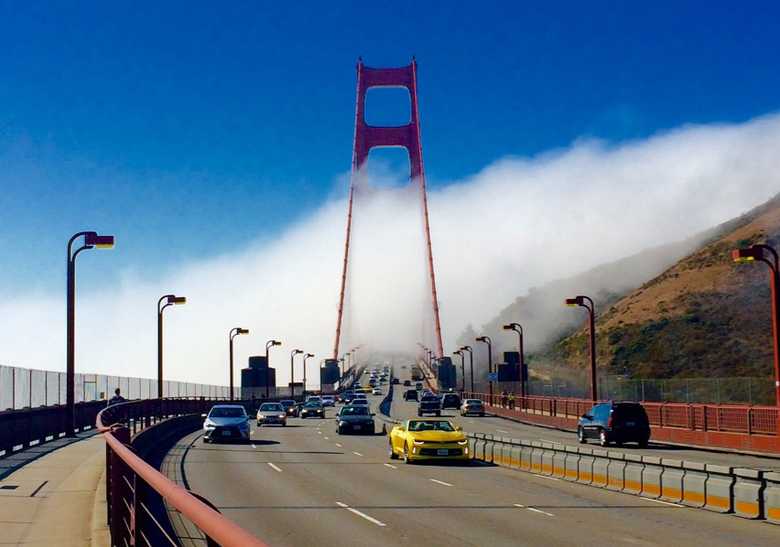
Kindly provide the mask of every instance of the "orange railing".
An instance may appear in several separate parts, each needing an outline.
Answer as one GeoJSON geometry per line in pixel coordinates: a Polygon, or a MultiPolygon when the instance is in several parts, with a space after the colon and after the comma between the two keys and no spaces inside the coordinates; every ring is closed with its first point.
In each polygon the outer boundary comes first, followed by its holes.
{"type": "Polygon", "coordinates": [[[172,538],[170,530],[151,502],[154,496],[158,495],[187,518],[203,532],[209,545],[221,545],[225,547],[265,546],[263,542],[222,515],[192,493],[170,480],[135,454],[129,444],[131,430],[150,426],[171,417],[206,412],[215,401],[199,400],[178,400],[162,399],[135,401],[111,406],[98,413],[96,424],[105,437],[106,446],[108,521],[112,545],[116,546],[133,545],[144,545],[155,546],[167,544],[177,546],[178,542],[172,538]]]}

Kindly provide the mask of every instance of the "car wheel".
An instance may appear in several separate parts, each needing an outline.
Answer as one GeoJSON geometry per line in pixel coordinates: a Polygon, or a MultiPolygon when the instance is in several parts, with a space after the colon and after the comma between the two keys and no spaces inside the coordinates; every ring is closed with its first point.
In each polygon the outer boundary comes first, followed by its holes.
{"type": "Polygon", "coordinates": [[[582,427],[578,427],[577,432],[577,438],[579,443],[582,444],[586,444],[587,440],[585,437],[584,431],[582,427]]]}
{"type": "Polygon", "coordinates": [[[392,444],[393,443],[389,443],[389,458],[392,460],[397,460],[398,458],[398,456],[393,449],[392,444]]]}
{"type": "Polygon", "coordinates": [[[205,437],[203,439],[203,443],[206,444],[208,444],[210,441],[211,440],[205,437]]]}
{"type": "Polygon", "coordinates": [[[422,417],[423,413],[422,415],[422,412],[418,411],[417,415],[419,416],[417,417],[422,417]]]}
{"type": "Polygon", "coordinates": [[[648,439],[644,439],[639,441],[638,442],[638,447],[641,448],[647,448],[648,444],[648,439]]]}
{"type": "Polygon", "coordinates": [[[410,458],[408,445],[405,442],[403,452],[403,460],[405,464],[411,464],[411,458],[410,458]]]}
{"type": "Polygon", "coordinates": [[[436,416],[439,417],[441,416],[441,412],[440,411],[436,411],[436,416]]]}
{"type": "Polygon", "coordinates": [[[262,425],[260,421],[258,421],[256,425],[258,426],[256,427],[261,427],[262,425]]]}
{"type": "Polygon", "coordinates": [[[484,412],[480,413],[479,414],[480,417],[484,417],[485,416],[484,412]]]}
{"type": "Polygon", "coordinates": [[[599,442],[600,446],[605,447],[609,446],[609,441],[608,436],[606,431],[602,429],[600,432],[599,437],[599,442]]]}

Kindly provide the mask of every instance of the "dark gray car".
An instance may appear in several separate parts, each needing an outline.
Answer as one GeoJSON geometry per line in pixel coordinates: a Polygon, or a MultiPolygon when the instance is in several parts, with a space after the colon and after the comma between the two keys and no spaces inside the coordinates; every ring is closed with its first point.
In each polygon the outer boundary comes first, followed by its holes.
{"type": "Polygon", "coordinates": [[[364,433],[373,434],[375,426],[372,413],[370,413],[368,406],[362,405],[356,406],[346,406],[341,409],[337,417],[337,431],[339,434],[352,433],[364,433]]]}

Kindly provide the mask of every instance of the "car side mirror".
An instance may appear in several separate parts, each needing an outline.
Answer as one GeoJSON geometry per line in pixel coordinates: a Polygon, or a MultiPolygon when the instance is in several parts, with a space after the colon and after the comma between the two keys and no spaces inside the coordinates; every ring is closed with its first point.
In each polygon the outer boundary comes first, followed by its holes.
{"type": "Polygon", "coordinates": [[[584,419],[591,420],[594,418],[591,415],[587,414],[583,414],[581,417],[584,419]]]}

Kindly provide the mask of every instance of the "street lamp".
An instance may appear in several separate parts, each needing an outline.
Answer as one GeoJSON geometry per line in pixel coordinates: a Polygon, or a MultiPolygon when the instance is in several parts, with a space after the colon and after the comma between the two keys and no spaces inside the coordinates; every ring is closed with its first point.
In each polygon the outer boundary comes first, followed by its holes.
{"type": "MultiPolygon", "coordinates": [[[[732,257],[735,262],[742,263],[757,261],[763,262],[769,266],[772,304],[772,322],[774,349],[774,364],[775,386],[776,406],[780,406],[780,344],[779,319],[780,307],[778,303],[778,277],[780,277],[780,269],[777,250],[765,244],[758,244],[747,248],[736,249],[732,251],[732,257]]],[[[778,423],[778,431],[780,431],[780,417],[778,423]]]]}
{"type": "Polygon", "coordinates": [[[174,305],[186,304],[186,297],[181,297],[171,294],[162,296],[158,301],[157,310],[158,366],[158,398],[163,399],[163,312],[165,308],[174,305]]]}
{"type": "Polygon", "coordinates": [[[294,398],[294,356],[298,354],[305,353],[299,349],[295,349],[291,351],[290,364],[291,368],[290,391],[290,395],[293,400],[294,398]]]}
{"type": "Polygon", "coordinates": [[[306,364],[306,360],[309,358],[314,357],[314,354],[310,353],[305,353],[303,357],[303,395],[304,401],[306,398],[306,387],[307,383],[306,364]]]}
{"type": "Polygon", "coordinates": [[[526,394],[525,380],[523,373],[525,369],[524,360],[523,327],[518,323],[513,322],[502,326],[504,330],[509,330],[517,332],[519,339],[519,351],[521,383],[521,397],[525,398],[526,394]]]}
{"type": "Polygon", "coordinates": [[[66,320],[67,325],[66,332],[66,382],[67,436],[75,436],[75,290],[75,263],[77,255],[82,251],[94,248],[103,249],[113,248],[115,239],[112,235],[100,235],[92,231],[83,231],[75,234],[69,239],[67,247],[66,320]],[[83,235],[84,241],[81,247],[73,251],[73,243],[83,235]]]}
{"type": "Polygon", "coordinates": [[[454,355],[459,355],[461,359],[461,367],[462,385],[461,392],[465,392],[465,362],[464,364],[465,357],[462,349],[460,349],[453,352],[454,355]]]}
{"type": "Polygon", "coordinates": [[[238,327],[237,327],[229,330],[229,386],[230,392],[229,397],[231,401],[234,400],[234,383],[233,362],[234,364],[233,355],[233,339],[239,335],[248,334],[250,330],[238,327]]]}
{"type": "Polygon", "coordinates": [[[586,296],[580,295],[574,298],[566,298],[565,305],[572,307],[582,307],[589,311],[589,347],[591,375],[591,398],[593,402],[597,402],[596,363],[595,330],[595,306],[593,300],[586,296]]]}
{"type": "Polygon", "coordinates": [[[281,346],[281,342],[276,340],[270,340],[266,342],[265,348],[266,368],[266,382],[265,380],[266,388],[266,399],[270,398],[270,371],[269,352],[269,348],[275,346],[281,346]]]}
{"type": "Polygon", "coordinates": [[[474,390],[474,382],[473,359],[473,348],[467,345],[461,347],[459,351],[468,351],[470,358],[470,382],[471,392],[473,396],[474,390]]]}
{"type": "Polygon", "coordinates": [[[492,362],[492,341],[489,336],[476,337],[475,341],[486,343],[488,346],[488,356],[489,378],[489,391],[490,403],[493,404],[493,384],[492,375],[493,371],[492,362]]]}

